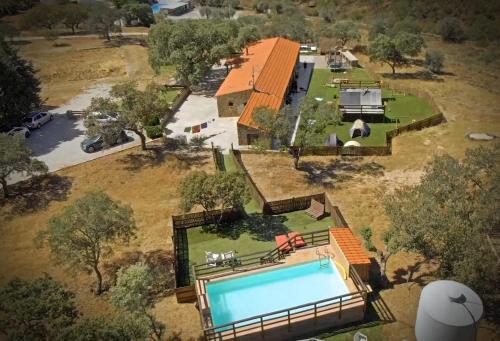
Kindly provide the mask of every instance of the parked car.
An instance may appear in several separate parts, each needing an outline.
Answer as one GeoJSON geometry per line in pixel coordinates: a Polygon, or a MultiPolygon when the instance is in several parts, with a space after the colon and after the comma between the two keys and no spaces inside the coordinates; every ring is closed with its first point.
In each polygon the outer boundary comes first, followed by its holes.
{"type": "Polygon", "coordinates": [[[43,125],[49,121],[53,119],[53,115],[46,112],[36,112],[30,114],[25,118],[23,124],[27,127],[31,129],[39,128],[43,125]]]}
{"type": "Polygon", "coordinates": [[[104,114],[106,113],[96,112],[92,112],[88,114],[96,119],[95,120],[95,121],[103,125],[109,124],[117,121],[118,113],[104,114]]]}
{"type": "Polygon", "coordinates": [[[30,135],[31,134],[29,129],[26,127],[15,127],[9,131],[8,134],[8,135],[13,136],[18,135],[23,136],[27,139],[30,135]]]}
{"type": "Polygon", "coordinates": [[[128,137],[126,133],[122,130],[115,138],[111,137],[111,141],[109,141],[105,144],[105,140],[104,135],[100,134],[96,135],[95,137],[91,137],[87,138],[81,142],[81,148],[84,152],[91,153],[101,149],[106,145],[114,145],[123,143],[127,141],[128,137]]]}

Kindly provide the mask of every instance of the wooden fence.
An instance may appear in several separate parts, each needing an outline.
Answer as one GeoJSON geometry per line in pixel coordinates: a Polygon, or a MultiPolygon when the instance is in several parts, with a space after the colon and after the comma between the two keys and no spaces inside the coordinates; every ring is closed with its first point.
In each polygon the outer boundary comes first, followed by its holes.
{"type": "Polygon", "coordinates": [[[211,149],[214,162],[215,166],[218,171],[225,171],[224,157],[219,147],[215,147],[212,141],[211,145],[211,149]]]}
{"type": "Polygon", "coordinates": [[[299,197],[281,200],[266,202],[264,206],[263,213],[271,215],[274,214],[278,214],[296,211],[300,210],[304,210],[310,207],[312,198],[313,199],[320,202],[324,204],[325,202],[325,193],[319,193],[321,194],[316,194],[299,197]]]}
{"type": "Polygon", "coordinates": [[[234,150],[232,146],[229,150],[229,155],[233,160],[235,164],[240,171],[242,171],[245,176],[247,184],[250,190],[252,197],[257,201],[260,211],[261,209],[264,213],[264,209],[266,202],[265,198],[258,188],[256,184],[250,175],[243,163],[240,152],[238,150],[234,150]]]}
{"type": "Polygon", "coordinates": [[[199,226],[205,225],[214,224],[218,222],[225,223],[232,222],[242,217],[243,213],[240,209],[234,208],[229,208],[222,210],[219,209],[208,211],[198,212],[172,216],[172,224],[174,229],[184,229],[199,226]]]}

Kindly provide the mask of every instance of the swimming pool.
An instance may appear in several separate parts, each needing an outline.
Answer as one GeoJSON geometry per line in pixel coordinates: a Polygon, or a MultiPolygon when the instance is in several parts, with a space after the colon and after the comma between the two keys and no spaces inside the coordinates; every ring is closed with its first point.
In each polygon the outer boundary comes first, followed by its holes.
{"type": "MultiPolygon", "coordinates": [[[[331,259],[328,263],[323,262],[323,266],[320,265],[320,261],[314,261],[249,275],[213,282],[207,284],[207,292],[210,304],[213,325],[217,326],[236,321],[313,302],[347,294],[349,290],[331,259]]],[[[290,313],[301,312],[300,308],[290,313]]],[[[267,317],[277,317],[282,314],[267,317]]],[[[351,298],[348,295],[345,299],[351,298]]]]}

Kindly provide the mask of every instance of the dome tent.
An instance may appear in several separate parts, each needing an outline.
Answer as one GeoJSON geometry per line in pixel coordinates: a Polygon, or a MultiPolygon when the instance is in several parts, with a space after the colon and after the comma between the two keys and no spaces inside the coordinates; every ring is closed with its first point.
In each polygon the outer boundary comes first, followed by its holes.
{"type": "Polygon", "coordinates": [[[344,147],[361,147],[361,144],[359,142],[355,141],[351,141],[353,140],[346,142],[344,145],[344,147]]]}
{"type": "Polygon", "coordinates": [[[371,131],[370,127],[365,122],[360,119],[357,119],[353,124],[350,130],[349,131],[351,138],[358,137],[356,136],[366,137],[370,135],[370,131],[371,131]]]}

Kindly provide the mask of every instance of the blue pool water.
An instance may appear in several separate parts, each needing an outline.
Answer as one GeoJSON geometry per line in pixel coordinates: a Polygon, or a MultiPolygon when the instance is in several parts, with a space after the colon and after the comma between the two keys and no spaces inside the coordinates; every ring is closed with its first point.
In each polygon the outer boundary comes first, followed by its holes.
{"type": "Polygon", "coordinates": [[[350,291],[331,260],[327,266],[321,267],[319,261],[315,261],[263,272],[261,273],[208,283],[207,292],[210,303],[213,323],[216,326],[284,309],[346,294],[350,291]]]}

